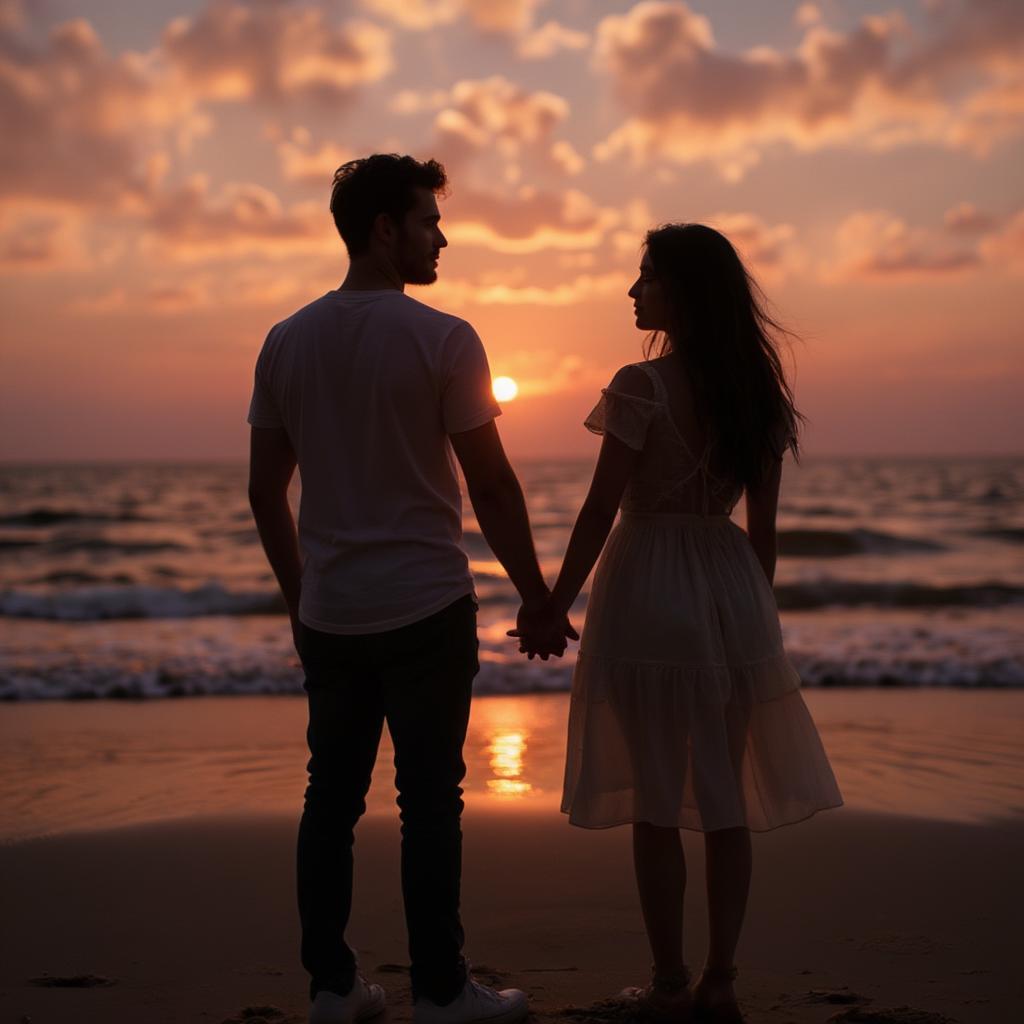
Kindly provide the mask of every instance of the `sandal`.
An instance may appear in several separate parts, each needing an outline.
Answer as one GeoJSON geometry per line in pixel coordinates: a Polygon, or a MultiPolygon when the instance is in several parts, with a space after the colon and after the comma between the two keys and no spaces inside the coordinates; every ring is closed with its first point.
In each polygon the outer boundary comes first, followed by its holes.
{"type": "Polygon", "coordinates": [[[688,968],[682,966],[679,970],[668,974],[660,974],[652,971],[652,982],[643,988],[629,987],[620,992],[618,998],[622,1002],[635,1004],[637,1011],[646,1016],[665,1021],[671,1021],[675,1024],[689,1024],[693,1019],[693,1000],[689,987],[691,977],[688,968]]]}
{"type": "Polygon", "coordinates": [[[731,985],[738,973],[736,967],[724,968],[709,968],[705,967],[693,991],[693,1020],[699,1024],[746,1024],[746,1021],[735,999],[710,1004],[702,1001],[700,992],[703,983],[713,986],[731,985]]]}

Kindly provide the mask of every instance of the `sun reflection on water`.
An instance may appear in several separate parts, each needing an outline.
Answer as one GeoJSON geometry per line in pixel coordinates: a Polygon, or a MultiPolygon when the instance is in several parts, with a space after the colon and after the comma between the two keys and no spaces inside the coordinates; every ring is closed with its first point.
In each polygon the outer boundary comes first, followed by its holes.
{"type": "Polygon", "coordinates": [[[496,730],[491,736],[486,752],[489,756],[489,765],[494,777],[487,780],[487,788],[490,792],[500,796],[522,796],[532,791],[533,786],[522,778],[527,735],[522,731],[496,730]]]}

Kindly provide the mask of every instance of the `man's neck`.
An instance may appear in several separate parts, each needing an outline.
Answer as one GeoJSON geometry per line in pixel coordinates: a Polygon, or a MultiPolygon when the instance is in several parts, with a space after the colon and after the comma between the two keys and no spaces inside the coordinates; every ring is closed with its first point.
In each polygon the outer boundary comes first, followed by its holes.
{"type": "Polygon", "coordinates": [[[404,282],[390,262],[382,263],[371,258],[357,258],[352,260],[345,278],[339,288],[340,291],[365,291],[386,290],[404,292],[404,282]]]}

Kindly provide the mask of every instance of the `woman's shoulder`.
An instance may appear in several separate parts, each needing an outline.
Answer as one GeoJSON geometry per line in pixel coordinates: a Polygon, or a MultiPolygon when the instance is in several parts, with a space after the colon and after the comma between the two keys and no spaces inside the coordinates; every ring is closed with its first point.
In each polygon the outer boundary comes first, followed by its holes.
{"type": "Polygon", "coordinates": [[[634,363],[621,367],[614,375],[608,387],[613,392],[651,401],[655,400],[655,386],[644,363],[634,363]]]}

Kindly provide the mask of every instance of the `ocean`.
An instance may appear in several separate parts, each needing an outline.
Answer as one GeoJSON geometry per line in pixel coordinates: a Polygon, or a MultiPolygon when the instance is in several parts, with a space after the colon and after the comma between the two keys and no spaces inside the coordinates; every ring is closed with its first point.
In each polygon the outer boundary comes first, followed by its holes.
{"type": "MultiPolygon", "coordinates": [[[[246,499],[246,466],[235,463],[15,465],[0,467],[0,699],[8,701],[154,698],[301,692],[301,675],[276,587],[258,542],[246,499]]],[[[807,686],[1024,687],[1024,458],[817,458],[786,466],[779,515],[779,563],[775,588],[788,650],[807,686]]],[[[466,502],[465,544],[477,582],[482,668],[475,687],[480,695],[568,690],[573,659],[527,662],[506,635],[518,608],[515,593],[482,537],[466,502]]],[[[518,462],[543,570],[553,580],[593,469],[588,460],[518,462]]],[[[586,590],[573,610],[578,625],[585,610],[586,590]]]]}

